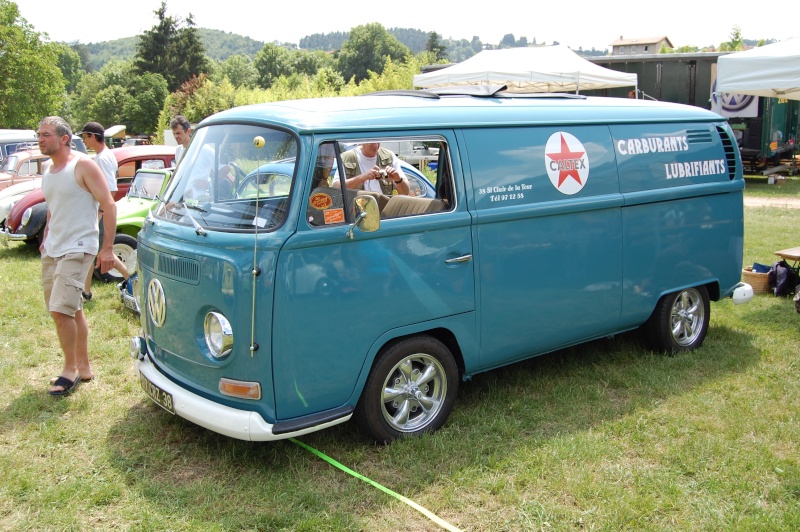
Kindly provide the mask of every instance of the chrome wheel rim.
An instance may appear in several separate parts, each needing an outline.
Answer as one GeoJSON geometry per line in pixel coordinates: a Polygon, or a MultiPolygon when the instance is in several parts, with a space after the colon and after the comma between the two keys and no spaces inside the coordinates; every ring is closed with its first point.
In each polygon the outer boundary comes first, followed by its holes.
{"type": "Polygon", "coordinates": [[[442,408],[447,392],[447,383],[445,371],[437,359],[427,354],[416,354],[404,358],[393,367],[384,382],[381,408],[384,419],[394,429],[401,432],[413,432],[423,429],[435,419],[442,408]]]}
{"type": "Polygon", "coordinates": [[[679,345],[683,347],[688,346],[693,344],[701,334],[705,318],[705,310],[702,297],[696,289],[688,289],[681,292],[675,300],[672,308],[671,317],[671,331],[674,341],[679,345]]]}

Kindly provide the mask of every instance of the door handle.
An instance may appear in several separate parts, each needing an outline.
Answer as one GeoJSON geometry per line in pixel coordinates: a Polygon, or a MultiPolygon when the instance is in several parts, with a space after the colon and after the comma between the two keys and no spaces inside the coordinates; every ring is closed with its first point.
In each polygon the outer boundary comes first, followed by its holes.
{"type": "Polygon", "coordinates": [[[449,265],[452,264],[456,264],[468,262],[472,260],[472,254],[469,254],[458,257],[449,259],[446,259],[444,262],[449,265]]]}

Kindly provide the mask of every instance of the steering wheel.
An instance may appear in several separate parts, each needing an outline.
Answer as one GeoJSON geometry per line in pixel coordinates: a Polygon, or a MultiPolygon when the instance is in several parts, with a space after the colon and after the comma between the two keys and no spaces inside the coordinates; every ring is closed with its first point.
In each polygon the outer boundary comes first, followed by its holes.
{"type": "Polygon", "coordinates": [[[235,177],[237,182],[247,177],[247,175],[236,163],[230,162],[229,161],[228,166],[234,170],[235,177]]]}

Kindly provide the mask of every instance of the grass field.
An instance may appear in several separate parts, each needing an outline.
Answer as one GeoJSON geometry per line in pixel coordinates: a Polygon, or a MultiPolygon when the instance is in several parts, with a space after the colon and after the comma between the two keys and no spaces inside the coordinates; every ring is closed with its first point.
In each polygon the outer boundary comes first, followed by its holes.
{"type": "Polygon", "coordinates": [[[789,176],[782,182],[777,182],[773,184],[769,185],[769,176],[753,175],[745,176],[746,185],[745,194],[757,197],[787,197],[800,198],[800,176],[789,176]]]}
{"type": "MultiPolygon", "coordinates": [[[[800,318],[790,301],[761,294],[747,305],[735,306],[729,300],[712,304],[711,330],[702,349],[672,358],[644,351],[633,334],[597,341],[477,376],[462,386],[450,421],[435,435],[376,446],[349,423],[300,438],[305,443],[421,505],[461,530],[800,530],[800,318]]],[[[438,526],[412,508],[334,467],[290,441],[256,445],[219,436],[168,414],[149,402],[139,387],[128,351],[128,338],[138,330],[137,319],[122,308],[112,285],[94,284],[95,299],[87,306],[96,379],[65,400],[47,396],[48,380],[60,370],[61,358],[53,325],[40,300],[38,252],[19,244],[0,249],[0,347],[0,383],[0,530],[438,530],[438,526]]],[[[774,263],[772,251],[800,244],[797,224],[800,210],[768,208],[746,208],[745,263],[774,263]]]]}

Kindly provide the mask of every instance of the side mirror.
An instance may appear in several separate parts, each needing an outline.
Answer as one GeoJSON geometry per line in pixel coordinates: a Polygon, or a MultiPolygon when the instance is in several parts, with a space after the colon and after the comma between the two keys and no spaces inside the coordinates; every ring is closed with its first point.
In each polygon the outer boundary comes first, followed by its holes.
{"type": "Polygon", "coordinates": [[[358,225],[363,232],[372,232],[377,231],[380,227],[380,213],[376,198],[367,195],[356,196],[353,201],[353,209],[355,212],[355,220],[348,230],[347,235],[351,241],[354,237],[353,230],[358,225]]]}

